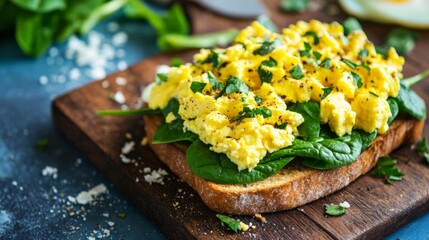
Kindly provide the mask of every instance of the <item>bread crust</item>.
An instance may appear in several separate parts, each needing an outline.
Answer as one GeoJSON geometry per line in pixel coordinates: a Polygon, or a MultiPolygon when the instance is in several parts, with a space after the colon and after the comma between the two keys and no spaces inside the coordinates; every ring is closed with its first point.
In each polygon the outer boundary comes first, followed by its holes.
{"type": "MultiPolygon", "coordinates": [[[[295,208],[328,195],[348,185],[362,175],[366,173],[375,165],[378,158],[387,155],[401,145],[415,142],[420,139],[425,122],[415,119],[408,118],[394,120],[388,132],[377,137],[366,150],[362,152],[356,161],[348,165],[329,170],[317,170],[294,164],[287,165],[284,169],[264,180],[249,184],[218,184],[201,178],[192,173],[186,163],[185,153],[182,147],[172,144],[149,144],[160,160],[164,163],[180,178],[196,190],[205,204],[215,212],[239,215],[253,215],[257,213],[273,212],[295,208]]],[[[152,115],[144,117],[146,134],[151,143],[154,134],[161,121],[161,117],[152,115]]]]}

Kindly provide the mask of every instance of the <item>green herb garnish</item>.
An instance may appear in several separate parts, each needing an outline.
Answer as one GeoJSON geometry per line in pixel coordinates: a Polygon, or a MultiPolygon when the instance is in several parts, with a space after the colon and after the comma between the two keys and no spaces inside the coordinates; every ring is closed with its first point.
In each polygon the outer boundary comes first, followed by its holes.
{"type": "Polygon", "coordinates": [[[321,89],[323,90],[323,94],[321,98],[322,100],[324,99],[333,91],[334,87],[332,86],[330,87],[321,89]]]}
{"type": "Polygon", "coordinates": [[[224,86],[222,82],[218,81],[214,75],[211,71],[208,71],[207,75],[208,77],[208,79],[213,90],[221,90],[224,86]]]}
{"type": "Polygon", "coordinates": [[[234,121],[235,121],[239,122],[245,118],[255,118],[257,114],[263,116],[263,118],[267,118],[272,116],[272,114],[271,110],[264,106],[257,108],[250,109],[247,104],[244,104],[243,109],[243,110],[239,112],[239,115],[234,117],[234,121]]]}
{"type": "Polygon", "coordinates": [[[377,177],[385,178],[388,184],[392,184],[394,182],[392,181],[397,181],[402,180],[405,175],[404,173],[403,173],[398,169],[393,166],[398,162],[389,156],[379,157],[376,167],[371,171],[371,174],[377,177]]]}
{"type": "Polygon", "coordinates": [[[303,12],[307,9],[309,0],[282,0],[280,4],[281,11],[282,10],[286,12],[303,12]]]}
{"type": "Polygon", "coordinates": [[[226,83],[224,87],[219,93],[216,97],[217,98],[221,96],[225,93],[228,94],[236,92],[240,92],[246,94],[249,92],[249,88],[248,87],[242,80],[235,76],[230,76],[226,81],[226,83]]]}
{"type": "Polygon", "coordinates": [[[354,72],[351,72],[353,80],[355,84],[358,88],[361,88],[363,85],[362,79],[361,79],[360,75],[354,72]]]}
{"type": "Polygon", "coordinates": [[[240,221],[235,220],[232,218],[224,215],[218,214],[216,214],[216,216],[219,220],[220,219],[222,227],[230,231],[237,232],[243,229],[241,227],[240,221]]]}
{"type": "Polygon", "coordinates": [[[426,137],[423,137],[415,146],[416,151],[423,154],[424,153],[425,153],[429,152],[429,147],[426,137]]]}
{"type": "Polygon", "coordinates": [[[350,17],[345,20],[344,21],[342,24],[344,28],[344,35],[346,36],[353,32],[357,30],[362,30],[362,28],[359,22],[356,18],[350,17]]]}
{"type": "Polygon", "coordinates": [[[316,33],[312,31],[309,31],[305,33],[304,36],[311,36],[313,39],[313,44],[316,45],[319,43],[319,38],[316,33]]]}
{"type": "Polygon", "coordinates": [[[321,58],[322,54],[320,52],[314,51],[313,50],[313,55],[317,61],[321,58]]]}
{"type": "Polygon", "coordinates": [[[370,94],[376,97],[378,97],[380,96],[375,93],[371,91],[369,91],[370,94]]]}
{"type": "Polygon", "coordinates": [[[167,82],[168,80],[168,75],[165,73],[157,73],[155,77],[155,83],[159,85],[163,82],[167,82]]]}
{"type": "Polygon", "coordinates": [[[325,68],[327,69],[331,69],[331,63],[330,65],[331,59],[329,58],[325,58],[320,64],[320,66],[325,68]]]}
{"type": "Polygon", "coordinates": [[[265,60],[261,62],[261,64],[258,69],[258,74],[262,82],[265,82],[270,83],[272,79],[273,74],[269,71],[264,69],[263,66],[270,67],[274,67],[277,65],[277,61],[271,57],[270,56],[269,60],[265,60]]]}
{"type": "Polygon", "coordinates": [[[221,59],[218,53],[212,49],[210,52],[209,56],[204,60],[199,63],[203,64],[208,63],[212,65],[215,69],[218,69],[220,67],[221,63],[221,59]]]}
{"type": "Polygon", "coordinates": [[[193,93],[198,93],[196,92],[202,93],[202,92],[206,85],[206,83],[194,81],[191,84],[190,89],[191,89],[193,93]]]}
{"type": "Polygon", "coordinates": [[[261,104],[263,99],[261,97],[257,96],[254,97],[255,102],[259,105],[261,104]]]}
{"type": "Polygon", "coordinates": [[[261,47],[253,51],[254,56],[255,55],[259,55],[264,56],[271,52],[276,48],[282,45],[283,45],[283,43],[281,39],[278,38],[273,41],[269,42],[270,41],[266,41],[262,42],[261,47]]]}
{"type": "Polygon", "coordinates": [[[369,51],[366,49],[362,49],[358,54],[358,56],[362,59],[366,58],[369,54],[369,51]]]}
{"type": "Polygon", "coordinates": [[[289,72],[293,78],[297,79],[298,80],[303,78],[304,76],[304,75],[300,66],[298,65],[296,65],[296,66],[292,68],[289,72]]]}
{"type": "Polygon", "coordinates": [[[336,205],[330,204],[332,205],[325,205],[325,214],[331,216],[338,216],[342,215],[346,213],[346,208],[340,205],[336,205]]]}
{"type": "Polygon", "coordinates": [[[173,67],[178,67],[182,65],[183,65],[183,60],[179,58],[173,57],[175,58],[171,58],[170,61],[170,65],[173,67]]]}
{"type": "Polygon", "coordinates": [[[353,69],[356,69],[357,65],[349,60],[344,58],[342,58],[341,61],[343,62],[349,67],[353,69]]]}
{"type": "Polygon", "coordinates": [[[287,127],[288,123],[286,122],[279,124],[275,123],[274,127],[278,129],[285,129],[287,127]]]}

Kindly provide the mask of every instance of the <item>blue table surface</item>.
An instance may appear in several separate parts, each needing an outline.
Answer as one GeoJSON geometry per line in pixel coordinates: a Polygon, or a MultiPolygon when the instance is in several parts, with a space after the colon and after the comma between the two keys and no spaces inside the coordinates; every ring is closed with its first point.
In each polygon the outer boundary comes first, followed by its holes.
{"type": "MultiPolygon", "coordinates": [[[[77,67],[76,62],[65,58],[66,43],[53,45],[58,51],[58,56],[53,49],[36,59],[27,57],[22,54],[14,40],[12,34],[0,36],[0,126],[0,239],[165,239],[164,235],[130,202],[96,169],[94,165],[54,128],[51,117],[50,106],[52,98],[86,84],[92,80],[85,72],[87,68],[77,67]],[[70,202],[68,196],[74,196],[101,183],[107,186],[107,192],[99,195],[90,205],[81,205],[70,202]],[[82,74],[77,81],[69,79],[67,73],[76,66],[82,74]],[[46,165],[58,169],[57,177],[41,174],[46,165]],[[45,151],[35,147],[36,143],[42,139],[47,139],[49,144],[45,151]],[[48,77],[49,82],[41,85],[40,76],[48,77]],[[120,218],[116,215],[125,213],[125,218],[120,218]]],[[[128,35],[128,43],[118,48],[124,50],[125,56],[112,59],[106,72],[115,72],[119,62],[125,61],[130,65],[159,52],[156,46],[155,31],[144,22],[120,21],[110,19],[96,27],[94,31],[103,34],[107,43],[115,33],[108,30],[109,22],[115,21],[119,23],[120,29],[128,35]]],[[[429,239],[429,214],[426,214],[409,223],[391,235],[386,239],[429,239]]]]}

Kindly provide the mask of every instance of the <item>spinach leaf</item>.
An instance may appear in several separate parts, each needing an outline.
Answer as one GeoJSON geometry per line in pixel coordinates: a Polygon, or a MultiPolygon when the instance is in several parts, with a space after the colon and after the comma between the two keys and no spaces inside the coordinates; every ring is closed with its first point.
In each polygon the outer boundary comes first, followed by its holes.
{"type": "Polygon", "coordinates": [[[398,104],[395,100],[395,99],[390,97],[387,99],[387,103],[388,102],[391,114],[391,117],[387,120],[388,124],[390,124],[395,119],[399,112],[399,108],[398,104]]]}
{"type": "Polygon", "coordinates": [[[260,181],[279,171],[295,157],[291,156],[288,156],[270,160],[263,159],[252,171],[243,170],[238,172],[237,165],[230,161],[226,155],[214,152],[210,150],[208,146],[198,139],[191,144],[186,153],[186,159],[188,166],[193,173],[200,177],[217,183],[226,184],[242,184],[260,181]]]}
{"type": "Polygon", "coordinates": [[[400,84],[401,86],[397,96],[393,99],[395,99],[397,103],[399,108],[399,112],[405,113],[411,115],[411,116],[416,118],[422,120],[426,118],[426,106],[424,100],[413,91],[407,87],[401,82],[400,84]]]}
{"type": "Polygon", "coordinates": [[[330,138],[321,138],[310,140],[295,139],[291,146],[284,148],[272,153],[266,157],[269,160],[273,160],[290,156],[298,156],[302,164],[309,167],[323,170],[335,168],[349,164],[355,161],[361,153],[362,147],[362,141],[361,134],[356,131],[352,131],[352,134],[340,137],[330,138]]]}
{"type": "Polygon", "coordinates": [[[297,103],[293,104],[289,106],[288,110],[299,113],[303,116],[305,122],[298,126],[299,136],[305,139],[313,139],[319,137],[320,129],[320,108],[318,103],[314,101],[307,101],[309,102],[297,103]]]}
{"type": "Polygon", "coordinates": [[[384,178],[385,178],[388,184],[392,184],[394,180],[395,181],[399,181],[402,180],[405,175],[404,173],[399,170],[400,169],[393,167],[396,165],[397,161],[389,156],[379,157],[376,167],[371,171],[371,174],[377,177],[384,178]]]}
{"type": "Polygon", "coordinates": [[[401,81],[403,84],[404,85],[409,88],[415,84],[416,84],[422,80],[429,76],[429,69],[428,69],[416,75],[405,79],[402,79],[401,81]]]}
{"type": "Polygon", "coordinates": [[[274,50],[276,48],[283,45],[283,41],[279,38],[278,38],[273,41],[270,42],[266,41],[262,42],[261,47],[253,51],[254,56],[255,55],[259,55],[264,56],[268,54],[274,50]]]}
{"type": "Polygon", "coordinates": [[[310,0],[282,0],[281,2],[280,9],[286,12],[303,12],[307,9],[309,1],[310,0]]]}
{"type": "Polygon", "coordinates": [[[155,133],[152,140],[152,144],[156,144],[169,143],[181,141],[188,141],[193,142],[197,140],[198,140],[198,135],[192,132],[188,131],[183,131],[183,127],[182,129],[178,128],[171,128],[169,125],[171,124],[162,123],[158,128],[155,133]]]}
{"type": "Polygon", "coordinates": [[[98,7],[94,9],[87,19],[84,20],[81,24],[80,28],[80,32],[81,34],[85,34],[89,32],[93,27],[103,19],[111,15],[123,7],[128,1],[129,0],[112,0],[98,6],[98,7]]]}
{"type": "Polygon", "coordinates": [[[325,214],[331,216],[339,216],[345,214],[347,209],[344,207],[340,205],[332,205],[334,204],[329,205],[325,204],[325,214]]]}
{"type": "Polygon", "coordinates": [[[185,35],[189,34],[190,30],[190,26],[186,17],[186,15],[183,9],[180,4],[176,3],[170,7],[170,8],[167,13],[163,18],[164,24],[166,29],[164,30],[168,33],[174,33],[178,34],[185,35]]]}

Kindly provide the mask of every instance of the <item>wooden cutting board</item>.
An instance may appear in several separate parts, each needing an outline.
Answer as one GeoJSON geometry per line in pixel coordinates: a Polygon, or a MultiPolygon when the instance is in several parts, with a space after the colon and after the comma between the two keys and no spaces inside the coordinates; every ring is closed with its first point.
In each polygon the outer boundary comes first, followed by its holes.
{"type": "MultiPolygon", "coordinates": [[[[344,189],[324,198],[297,209],[264,215],[268,222],[262,223],[251,217],[238,217],[245,223],[251,223],[255,227],[244,233],[230,233],[221,228],[215,214],[204,205],[196,193],[188,185],[181,181],[160,162],[148,146],[141,146],[140,143],[145,134],[142,117],[98,117],[95,112],[102,109],[116,109],[120,106],[108,98],[109,94],[121,91],[125,96],[127,105],[132,106],[140,103],[140,96],[142,88],[153,79],[155,67],[160,64],[169,64],[171,57],[179,57],[190,61],[193,51],[185,51],[155,56],[142,61],[124,71],[115,73],[102,80],[93,82],[57,98],[52,103],[53,120],[57,128],[75,145],[144,213],[155,222],[168,237],[175,239],[234,239],[241,238],[270,239],[378,239],[391,233],[410,220],[429,209],[429,168],[418,154],[407,146],[400,148],[391,155],[399,161],[398,168],[406,174],[405,180],[386,185],[383,180],[365,175],[344,189]],[[337,203],[348,201],[351,207],[344,216],[337,217],[325,217],[324,212],[324,204],[337,203]],[[160,168],[167,170],[169,174],[164,178],[164,185],[144,182],[145,169],[156,170],[160,168]],[[132,163],[123,163],[120,158],[121,150],[125,142],[135,142],[134,150],[127,154],[128,158],[132,159],[132,163]],[[124,87],[116,84],[116,77],[127,78],[127,83],[124,87]],[[108,87],[104,88],[101,82],[109,82],[108,87]]],[[[193,5],[186,5],[187,12],[192,20],[194,32],[198,33],[222,29],[233,26],[241,28],[249,24],[250,20],[233,20],[220,17],[193,5]]],[[[343,13],[333,16],[326,14],[328,8],[338,6],[331,4],[317,12],[289,15],[277,11],[278,1],[266,1],[271,17],[278,26],[284,27],[300,19],[307,20],[314,18],[323,21],[341,21],[346,17],[343,13]]],[[[429,32],[421,32],[420,37],[415,50],[407,56],[404,74],[409,76],[429,67],[429,46],[425,43],[429,41],[429,32]]],[[[391,27],[363,21],[364,28],[369,38],[379,44],[391,27]]],[[[425,81],[414,88],[428,103],[429,95],[429,82],[425,81]]],[[[429,137],[427,120],[424,135],[429,137]]]]}

